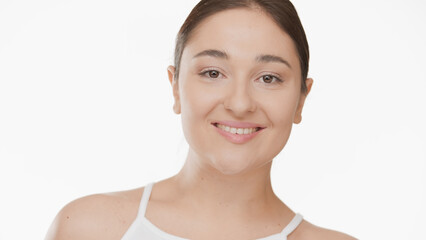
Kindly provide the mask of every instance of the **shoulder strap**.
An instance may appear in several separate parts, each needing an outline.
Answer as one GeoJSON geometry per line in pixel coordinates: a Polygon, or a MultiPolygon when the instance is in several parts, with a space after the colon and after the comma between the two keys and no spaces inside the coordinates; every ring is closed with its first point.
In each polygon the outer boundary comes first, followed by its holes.
{"type": "Polygon", "coordinates": [[[148,202],[151,194],[152,188],[154,184],[154,182],[150,182],[152,183],[147,184],[144,189],[143,194],[141,198],[138,214],[138,216],[143,217],[145,216],[145,214],[148,202]]]}
{"type": "Polygon", "coordinates": [[[288,225],[283,229],[282,234],[286,236],[286,237],[294,231],[302,221],[303,220],[303,216],[301,214],[297,213],[296,214],[288,225]]]}

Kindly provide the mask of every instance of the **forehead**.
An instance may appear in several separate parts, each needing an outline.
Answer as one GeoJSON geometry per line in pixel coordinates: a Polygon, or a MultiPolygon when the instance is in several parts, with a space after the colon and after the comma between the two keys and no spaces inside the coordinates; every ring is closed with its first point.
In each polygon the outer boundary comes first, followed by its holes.
{"type": "Polygon", "coordinates": [[[278,55],[284,58],[294,66],[298,66],[298,55],[294,43],[288,34],[280,28],[276,22],[268,15],[262,11],[257,9],[239,8],[238,9],[224,10],[206,18],[194,29],[185,47],[182,57],[191,57],[201,51],[208,49],[217,49],[225,51],[229,54],[231,58],[250,59],[259,54],[269,54],[278,55]]]}

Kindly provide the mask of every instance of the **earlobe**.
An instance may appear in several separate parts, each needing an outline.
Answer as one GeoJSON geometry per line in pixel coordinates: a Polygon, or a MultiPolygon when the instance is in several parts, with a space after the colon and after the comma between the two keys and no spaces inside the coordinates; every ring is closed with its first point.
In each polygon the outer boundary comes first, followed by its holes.
{"type": "Polygon", "coordinates": [[[172,87],[173,94],[174,98],[174,102],[173,109],[176,114],[180,114],[181,112],[180,101],[178,85],[177,79],[175,77],[175,67],[170,65],[168,68],[167,68],[169,81],[172,87]]]}
{"type": "Polygon", "coordinates": [[[305,81],[307,89],[306,93],[302,93],[300,96],[300,97],[295,115],[293,123],[298,124],[302,121],[302,112],[305,101],[307,96],[311,90],[313,83],[313,79],[311,78],[307,78],[305,81]]]}

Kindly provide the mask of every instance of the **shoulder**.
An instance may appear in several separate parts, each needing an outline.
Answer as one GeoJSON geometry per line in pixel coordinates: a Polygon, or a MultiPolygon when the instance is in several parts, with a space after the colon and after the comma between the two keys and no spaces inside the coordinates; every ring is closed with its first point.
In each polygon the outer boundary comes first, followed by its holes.
{"type": "Polygon", "coordinates": [[[97,194],[84,197],[74,200],[61,209],[54,220],[45,239],[50,240],[62,239],[60,240],[75,239],[87,240],[94,239],[120,239],[136,217],[143,188],[140,188],[132,190],[113,193],[97,194]]]}
{"type": "Polygon", "coordinates": [[[357,239],[351,236],[344,233],[333,230],[320,227],[313,224],[307,221],[303,220],[299,227],[294,233],[289,236],[289,240],[357,240],[357,239]]]}

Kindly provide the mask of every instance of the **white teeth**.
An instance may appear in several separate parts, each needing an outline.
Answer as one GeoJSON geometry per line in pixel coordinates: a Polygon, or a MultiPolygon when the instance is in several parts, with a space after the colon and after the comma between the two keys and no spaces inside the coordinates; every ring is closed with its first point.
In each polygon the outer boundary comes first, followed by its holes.
{"type": "Polygon", "coordinates": [[[240,134],[238,135],[246,134],[250,134],[254,132],[256,132],[256,128],[235,128],[219,124],[216,125],[216,126],[221,129],[227,132],[229,132],[233,134],[240,134]]]}

